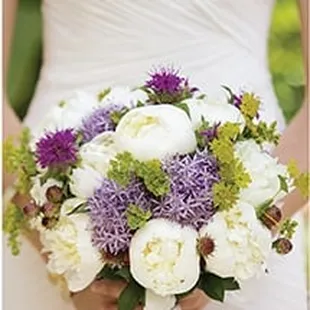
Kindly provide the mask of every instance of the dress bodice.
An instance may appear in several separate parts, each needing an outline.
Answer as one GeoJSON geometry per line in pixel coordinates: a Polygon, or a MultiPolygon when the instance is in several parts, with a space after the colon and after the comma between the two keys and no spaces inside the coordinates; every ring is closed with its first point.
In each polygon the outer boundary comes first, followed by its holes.
{"type": "Polygon", "coordinates": [[[43,112],[52,101],[59,101],[75,89],[99,90],[106,86],[121,85],[133,86],[143,82],[149,69],[154,66],[173,65],[189,76],[192,83],[203,88],[214,101],[225,94],[219,85],[225,84],[235,88],[245,87],[257,92],[269,104],[266,108],[273,119],[281,117],[278,111],[268,111],[278,109],[272,88],[267,59],[267,45],[270,19],[274,0],[109,0],[67,0],[63,1],[45,0],[42,9],[44,17],[44,62],[36,94],[28,116],[31,120],[39,111],[43,112]]]}

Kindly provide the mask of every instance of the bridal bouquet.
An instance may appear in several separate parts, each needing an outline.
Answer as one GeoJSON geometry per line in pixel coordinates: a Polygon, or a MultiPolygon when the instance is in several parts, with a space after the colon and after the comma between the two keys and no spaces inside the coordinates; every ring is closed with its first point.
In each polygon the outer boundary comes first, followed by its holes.
{"type": "Polygon", "coordinates": [[[287,254],[292,248],[291,238],[298,223],[291,220],[281,221],[282,213],[277,203],[288,193],[297,187],[306,193],[308,176],[299,172],[295,164],[281,165],[268,151],[268,146],[279,141],[275,123],[268,124],[260,120],[260,98],[249,92],[233,93],[227,86],[227,102],[210,102],[205,94],[190,85],[189,81],[172,68],[163,68],[153,72],[143,86],[134,89],[108,88],[96,96],[80,92],[53,107],[36,130],[25,130],[17,147],[13,140],[5,142],[5,157],[6,169],[18,174],[17,190],[29,196],[29,203],[21,209],[11,203],[6,210],[4,227],[14,254],[19,252],[19,233],[24,229],[36,229],[39,233],[44,253],[48,255],[47,271],[65,279],[70,291],[76,292],[85,288],[96,279],[124,279],[128,284],[119,298],[119,310],[131,310],[141,303],[146,310],[171,310],[177,303],[177,299],[199,287],[211,298],[222,301],[226,291],[241,289],[245,280],[267,271],[269,255],[273,249],[280,254],[287,254]],[[277,228],[278,235],[272,237],[272,228],[277,228]]]}

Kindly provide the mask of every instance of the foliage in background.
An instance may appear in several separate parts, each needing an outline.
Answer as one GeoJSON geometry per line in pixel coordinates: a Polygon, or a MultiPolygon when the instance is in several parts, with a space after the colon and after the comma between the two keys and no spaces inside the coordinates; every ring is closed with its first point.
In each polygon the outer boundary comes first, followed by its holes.
{"type": "Polygon", "coordinates": [[[20,118],[24,117],[27,111],[29,103],[33,95],[41,64],[42,44],[41,8],[41,0],[19,0],[19,8],[17,13],[15,33],[12,44],[12,53],[10,61],[10,66],[8,76],[8,87],[7,91],[10,102],[20,118]]]}
{"type": "Polygon", "coordinates": [[[278,0],[273,16],[270,35],[269,50],[269,55],[270,69],[272,73],[275,91],[286,118],[289,121],[300,107],[303,99],[304,84],[303,73],[302,54],[300,34],[301,24],[296,0],[278,0]]]}
{"type": "MultiPolygon", "coordinates": [[[[296,4],[296,0],[278,0],[274,12],[270,36],[270,67],[272,74],[276,93],[285,115],[288,121],[296,112],[302,103],[303,90],[303,75],[300,36],[300,29],[299,16],[296,4]]],[[[11,63],[9,74],[8,93],[12,105],[22,119],[27,111],[29,102],[33,94],[41,62],[41,21],[40,8],[41,0],[20,0],[15,37],[13,43],[11,63]]]]}

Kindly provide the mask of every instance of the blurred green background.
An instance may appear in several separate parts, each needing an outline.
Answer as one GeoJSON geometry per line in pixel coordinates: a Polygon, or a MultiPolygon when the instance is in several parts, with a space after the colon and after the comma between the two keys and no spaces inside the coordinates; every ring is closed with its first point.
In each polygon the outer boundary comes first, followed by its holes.
{"type": "MultiPolygon", "coordinates": [[[[274,11],[270,35],[269,55],[270,63],[270,67],[273,78],[275,90],[287,120],[291,119],[301,105],[304,87],[300,35],[300,23],[298,9],[296,4],[297,0],[278,0],[274,11]]],[[[13,46],[11,62],[8,79],[8,94],[12,105],[21,118],[25,115],[28,105],[33,93],[41,62],[41,42],[42,44],[40,5],[41,0],[20,0],[20,6],[18,12],[17,24],[13,46]]]]}

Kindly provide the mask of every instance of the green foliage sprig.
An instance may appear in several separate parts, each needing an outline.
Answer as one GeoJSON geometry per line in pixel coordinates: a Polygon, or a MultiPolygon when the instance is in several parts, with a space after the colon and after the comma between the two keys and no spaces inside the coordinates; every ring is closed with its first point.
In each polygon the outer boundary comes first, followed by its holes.
{"type": "Polygon", "coordinates": [[[291,178],[292,178],[294,182],[294,186],[298,189],[305,198],[308,198],[310,193],[310,174],[308,173],[301,173],[297,166],[296,162],[293,160],[291,160],[288,164],[288,172],[291,178]]]}
{"type": "Polygon", "coordinates": [[[152,215],[151,211],[145,211],[138,206],[133,204],[130,204],[127,209],[126,212],[127,221],[128,225],[132,230],[136,230],[144,226],[151,217],[152,215]]]}
{"type": "Polygon", "coordinates": [[[240,128],[238,124],[230,123],[226,123],[218,128],[218,137],[213,140],[210,145],[210,148],[213,154],[220,163],[220,173],[221,179],[219,183],[214,184],[213,190],[214,204],[221,210],[226,210],[234,206],[238,199],[240,190],[247,187],[251,181],[250,177],[241,161],[235,157],[234,150],[234,143],[238,137],[240,128]]]}
{"type": "Polygon", "coordinates": [[[272,143],[276,145],[278,144],[280,139],[280,135],[278,131],[277,130],[277,123],[276,121],[271,123],[272,124],[267,124],[266,122],[262,121],[255,123],[251,119],[247,118],[245,118],[246,122],[246,126],[243,132],[240,137],[241,141],[243,139],[254,139],[256,143],[261,144],[265,142],[272,143]]]}
{"type": "Polygon", "coordinates": [[[281,236],[282,235],[284,238],[291,239],[296,231],[297,225],[298,227],[298,222],[294,220],[290,219],[287,219],[281,224],[280,231],[279,231],[281,236]]]}
{"type": "Polygon", "coordinates": [[[29,145],[31,136],[29,129],[24,129],[21,134],[19,138],[19,145],[15,145],[13,138],[9,138],[4,145],[4,166],[6,170],[10,173],[17,175],[17,181],[16,186],[18,191],[22,193],[27,193],[30,189],[32,185],[31,178],[36,175],[36,165],[34,155],[30,149],[29,145]]]}
{"type": "Polygon", "coordinates": [[[21,231],[25,227],[26,223],[26,220],[22,211],[20,207],[16,206],[14,203],[10,202],[6,207],[4,214],[3,221],[3,227],[4,233],[8,235],[8,245],[11,249],[12,255],[17,256],[20,252],[20,246],[21,244],[19,238],[21,231]]]}
{"type": "Polygon", "coordinates": [[[162,196],[169,192],[170,186],[169,178],[162,168],[161,162],[158,160],[151,160],[143,162],[134,159],[132,155],[128,152],[124,152],[117,155],[110,163],[111,166],[108,172],[108,178],[116,182],[122,186],[127,186],[130,182],[134,176],[135,176],[141,179],[149,191],[156,196],[162,196]]]}

